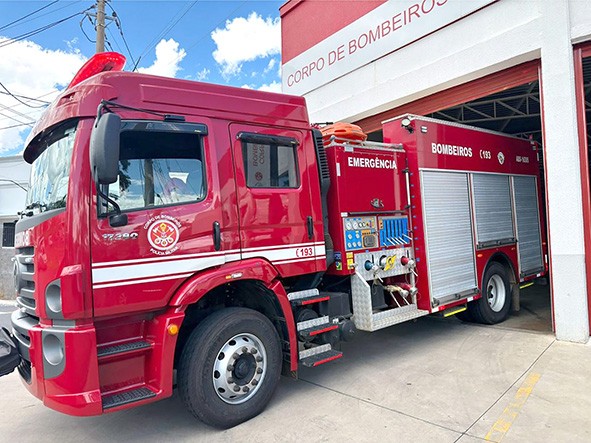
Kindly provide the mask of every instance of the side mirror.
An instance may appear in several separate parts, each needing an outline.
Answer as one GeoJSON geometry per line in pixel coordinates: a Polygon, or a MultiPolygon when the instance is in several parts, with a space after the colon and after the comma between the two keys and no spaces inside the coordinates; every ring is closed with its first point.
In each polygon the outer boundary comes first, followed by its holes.
{"type": "Polygon", "coordinates": [[[90,160],[94,178],[100,185],[113,183],[117,181],[120,146],[121,119],[119,115],[112,113],[107,113],[98,117],[98,122],[92,130],[90,144],[90,160]]]}

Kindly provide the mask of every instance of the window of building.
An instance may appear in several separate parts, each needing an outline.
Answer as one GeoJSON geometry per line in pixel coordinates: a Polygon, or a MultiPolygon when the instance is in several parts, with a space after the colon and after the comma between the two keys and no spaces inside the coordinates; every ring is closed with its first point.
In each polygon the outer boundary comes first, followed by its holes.
{"type": "Polygon", "coordinates": [[[255,188],[297,188],[299,184],[297,169],[297,140],[286,137],[267,136],[258,134],[240,133],[239,137],[243,144],[243,153],[248,187],[255,188]]]}
{"type": "Polygon", "coordinates": [[[10,223],[4,222],[3,224],[3,228],[2,247],[14,247],[15,239],[15,224],[14,222],[10,223]]]}
{"type": "Polygon", "coordinates": [[[122,210],[136,210],[150,207],[170,205],[202,201],[205,197],[206,183],[204,172],[202,138],[205,128],[201,125],[155,122],[125,122],[122,128],[118,180],[108,187],[109,196],[116,201],[122,210]]]}

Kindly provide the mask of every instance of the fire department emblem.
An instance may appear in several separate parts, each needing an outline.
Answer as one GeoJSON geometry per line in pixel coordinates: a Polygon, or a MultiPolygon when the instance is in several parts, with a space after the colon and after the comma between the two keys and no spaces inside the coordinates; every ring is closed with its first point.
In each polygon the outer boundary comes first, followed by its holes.
{"type": "Polygon", "coordinates": [[[497,157],[500,164],[503,165],[505,160],[505,157],[503,153],[501,152],[499,152],[497,157]]]}
{"type": "Polygon", "coordinates": [[[175,221],[163,218],[153,221],[147,229],[147,235],[149,243],[156,251],[167,252],[173,252],[172,250],[176,245],[179,239],[179,230],[175,221]]]}

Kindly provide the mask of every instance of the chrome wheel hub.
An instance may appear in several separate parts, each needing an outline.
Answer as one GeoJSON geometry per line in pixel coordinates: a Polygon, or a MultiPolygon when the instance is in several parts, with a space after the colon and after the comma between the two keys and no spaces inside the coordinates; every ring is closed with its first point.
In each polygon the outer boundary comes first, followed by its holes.
{"type": "Polygon", "coordinates": [[[266,374],[267,364],[267,357],[264,345],[257,337],[249,333],[237,334],[226,342],[219,351],[214,362],[212,377],[215,391],[224,402],[231,404],[239,404],[245,402],[257,392],[266,374]]]}
{"type": "Polygon", "coordinates": [[[488,302],[491,308],[495,312],[500,312],[505,304],[506,296],[506,289],[503,280],[500,275],[494,274],[496,275],[491,276],[488,282],[487,287],[487,296],[488,302]]]}

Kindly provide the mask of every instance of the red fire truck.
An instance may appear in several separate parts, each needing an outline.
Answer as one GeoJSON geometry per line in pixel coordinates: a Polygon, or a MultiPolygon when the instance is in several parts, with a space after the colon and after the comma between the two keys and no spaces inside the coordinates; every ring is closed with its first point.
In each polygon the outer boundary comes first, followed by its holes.
{"type": "Polygon", "coordinates": [[[91,59],[39,120],[27,143],[23,158],[33,166],[26,210],[16,228],[15,279],[18,309],[12,315],[12,332],[3,331],[0,373],[17,368],[27,389],[51,408],[71,415],[88,416],[130,408],[171,396],[176,382],[180,396],[195,416],[217,427],[230,427],[261,413],[274,391],[282,370],[294,373],[302,366],[313,367],[342,357],[339,342],[352,339],[357,330],[373,331],[432,313],[460,313],[465,319],[490,324],[503,321],[517,302],[519,285],[546,273],[545,235],[541,215],[538,148],[534,142],[409,114],[383,123],[383,143],[361,141],[357,134],[310,127],[304,98],[119,71],[124,59],[116,53],[103,53],[91,59]]]}

